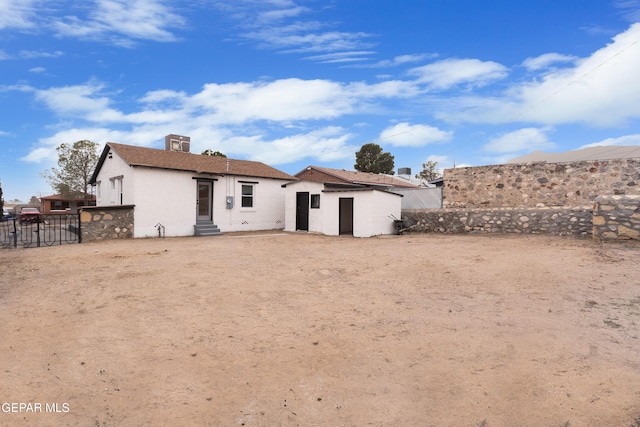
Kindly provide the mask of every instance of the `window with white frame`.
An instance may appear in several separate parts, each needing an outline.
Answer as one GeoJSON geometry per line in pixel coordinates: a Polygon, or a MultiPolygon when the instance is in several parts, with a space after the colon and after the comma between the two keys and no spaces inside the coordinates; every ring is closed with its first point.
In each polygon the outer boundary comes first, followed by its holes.
{"type": "Polygon", "coordinates": [[[123,205],[123,175],[110,178],[111,186],[111,190],[112,188],[110,200],[111,204],[118,204],[123,205]]]}
{"type": "Polygon", "coordinates": [[[241,208],[254,208],[254,185],[250,184],[242,184],[241,195],[241,208]]]}

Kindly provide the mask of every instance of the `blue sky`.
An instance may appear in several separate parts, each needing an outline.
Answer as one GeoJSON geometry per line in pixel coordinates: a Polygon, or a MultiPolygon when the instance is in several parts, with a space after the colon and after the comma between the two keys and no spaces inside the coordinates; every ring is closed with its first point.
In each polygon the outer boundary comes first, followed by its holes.
{"type": "Polygon", "coordinates": [[[292,174],[309,165],[353,169],[356,151],[364,144],[373,141],[395,156],[395,167],[410,167],[415,175],[426,160],[437,160],[440,167],[497,164],[532,151],[566,151],[590,145],[640,145],[640,0],[546,0],[526,1],[488,0],[102,0],[0,0],[0,178],[6,201],[53,193],[39,174],[56,164],[55,146],[83,139],[163,148],[163,137],[171,132],[192,137],[192,153],[218,149],[233,158],[259,160],[292,174]]]}

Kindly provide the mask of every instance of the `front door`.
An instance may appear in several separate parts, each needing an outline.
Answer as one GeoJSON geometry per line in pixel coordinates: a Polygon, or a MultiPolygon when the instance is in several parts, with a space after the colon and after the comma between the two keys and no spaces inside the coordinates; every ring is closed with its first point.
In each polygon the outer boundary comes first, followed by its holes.
{"type": "Polygon", "coordinates": [[[339,198],[339,235],[353,235],[353,216],[354,198],[339,198]]]}
{"type": "Polygon", "coordinates": [[[308,231],[309,227],[309,192],[296,192],[296,230],[301,230],[308,231]]]}
{"type": "Polygon", "coordinates": [[[212,221],[212,182],[206,181],[198,181],[197,186],[197,222],[203,222],[212,221]]]}

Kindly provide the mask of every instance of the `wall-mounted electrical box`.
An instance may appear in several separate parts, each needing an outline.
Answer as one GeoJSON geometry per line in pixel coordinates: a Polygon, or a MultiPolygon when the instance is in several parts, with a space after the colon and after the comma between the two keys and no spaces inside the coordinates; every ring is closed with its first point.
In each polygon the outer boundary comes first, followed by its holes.
{"type": "Polygon", "coordinates": [[[233,196],[227,196],[226,199],[226,208],[228,209],[232,209],[234,205],[234,200],[233,196]]]}

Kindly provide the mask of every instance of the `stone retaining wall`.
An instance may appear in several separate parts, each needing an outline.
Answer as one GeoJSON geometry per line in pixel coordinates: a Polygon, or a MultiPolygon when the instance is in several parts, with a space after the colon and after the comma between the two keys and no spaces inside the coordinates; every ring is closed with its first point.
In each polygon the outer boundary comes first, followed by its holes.
{"type": "Polygon", "coordinates": [[[402,215],[405,227],[411,226],[411,232],[464,233],[511,233],[589,236],[592,232],[592,206],[582,206],[580,207],[533,208],[445,209],[415,210],[403,210],[402,215]]]}
{"type": "Polygon", "coordinates": [[[591,205],[597,196],[606,194],[617,195],[640,195],[640,158],[558,163],[537,162],[448,169],[444,171],[443,207],[452,208],[527,207],[531,208],[545,206],[580,206],[591,205]]]}
{"type": "Polygon", "coordinates": [[[597,197],[594,204],[593,223],[593,238],[599,240],[625,240],[629,239],[640,240],[640,196],[624,196],[609,195],[597,197]]]}
{"type": "Polygon", "coordinates": [[[134,205],[118,205],[116,206],[101,206],[83,207],[80,215],[82,235],[82,241],[85,242],[116,239],[133,238],[134,216],[134,205]]]}

